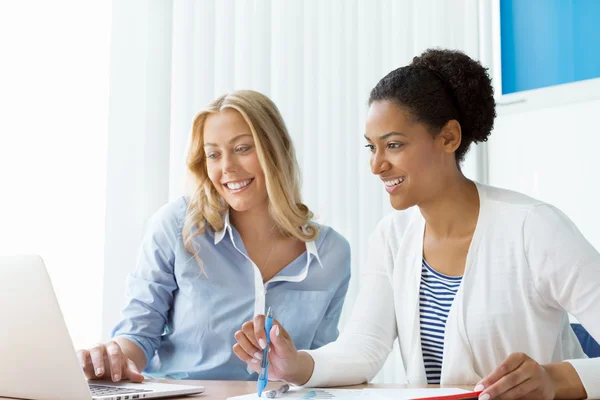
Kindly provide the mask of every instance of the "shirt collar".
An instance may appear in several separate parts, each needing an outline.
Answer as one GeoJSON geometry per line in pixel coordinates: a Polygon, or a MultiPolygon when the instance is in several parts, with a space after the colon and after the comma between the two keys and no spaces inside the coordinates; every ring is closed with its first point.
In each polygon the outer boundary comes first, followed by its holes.
{"type": "Polygon", "coordinates": [[[310,256],[313,255],[317,260],[322,269],[323,265],[319,256],[317,247],[316,242],[317,241],[309,241],[311,242],[306,242],[306,250],[307,254],[308,262],[310,262],[310,256]]]}
{"type": "MultiPolygon", "coordinates": [[[[223,239],[227,233],[228,233],[232,242],[234,241],[233,237],[232,226],[230,220],[229,207],[225,213],[223,218],[224,226],[220,231],[215,232],[214,239],[214,244],[216,245],[220,243],[223,239]]],[[[310,241],[305,243],[306,247],[307,259],[307,268],[311,259],[311,255],[316,258],[322,269],[323,267],[318,251],[317,246],[315,241],[310,241]]]]}
{"type": "Polygon", "coordinates": [[[214,239],[214,243],[215,245],[219,244],[225,236],[226,233],[228,232],[232,241],[233,241],[230,219],[229,214],[229,208],[227,208],[223,218],[224,224],[224,228],[219,231],[215,232],[214,239]]]}

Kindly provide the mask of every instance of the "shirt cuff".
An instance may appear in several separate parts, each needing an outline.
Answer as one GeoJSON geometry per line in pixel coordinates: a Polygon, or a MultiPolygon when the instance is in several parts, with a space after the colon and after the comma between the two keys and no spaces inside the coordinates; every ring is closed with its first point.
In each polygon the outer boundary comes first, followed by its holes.
{"type": "Polygon", "coordinates": [[[310,355],[313,359],[314,363],[314,367],[313,372],[309,380],[302,386],[307,387],[317,387],[322,386],[326,383],[328,379],[328,375],[323,358],[319,356],[323,351],[313,350],[302,350],[306,353],[310,355]]]}
{"type": "Polygon", "coordinates": [[[567,360],[575,369],[578,374],[587,393],[587,399],[600,399],[600,359],[596,358],[589,359],[581,359],[567,360]]]}
{"type": "Polygon", "coordinates": [[[113,336],[113,339],[119,337],[124,338],[130,341],[139,347],[142,351],[146,359],[146,364],[143,369],[148,365],[153,357],[155,352],[155,348],[149,339],[141,338],[137,336],[128,334],[118,334],[118,333],[113,336]]]}

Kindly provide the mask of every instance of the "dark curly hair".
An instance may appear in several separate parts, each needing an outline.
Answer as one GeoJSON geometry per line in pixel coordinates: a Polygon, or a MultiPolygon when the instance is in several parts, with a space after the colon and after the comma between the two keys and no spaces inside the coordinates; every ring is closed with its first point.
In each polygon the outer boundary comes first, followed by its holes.
{"type": "Polygon", "coordinates": [[[381,79],[371,91],[368,104],[378,101],[390,100],[407,109],[415,121],[428,125],[434,135],[438,134],[443,126],[450,120],[458,120],[462,131],[462,141],[455,154],[458,163],[462,162],[472,142],[485,142],[490,134],[496,117],[494,94],[492,84],[486,68],[462,52],[458,51],[438,49],[429,49],[414,59],[411,64],[394,70],[381,79]]]}

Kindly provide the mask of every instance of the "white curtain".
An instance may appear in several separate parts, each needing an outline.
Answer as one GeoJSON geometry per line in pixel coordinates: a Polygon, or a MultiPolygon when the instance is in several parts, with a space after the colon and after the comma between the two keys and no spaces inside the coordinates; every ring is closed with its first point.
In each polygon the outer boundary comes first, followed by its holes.
{"type": "MultiPolygon", "coordinates": [[[[269,95],[280,108],[293,138],[304,177],[303,194],[305,203],[317,214],[319,222],[332,226],[346,237],[352,246],[353,276],[341,324],[342,331],[356,297],[361,267],[366,264],[368,236],[382,216],[390,212],[388,196],[378,179],[371,175],[363,137],[366,103],[370,89],[390,70],[409,63],[413,57],[429,47],[460,48],[477,59],[479,52],[478,27],[478,0],[279,0],[202,0],[150,1],[113,1],[113,54],[111,87],[104,325],[105,335],[118,317],[123,301],[125,276],[135,265],[136,252],[146,219],[160,205],[184,193],[184,155],[193,116],[217,95],[236,89],[253,89],[269,95]]],[[[395,352],[376,380],[380,382],[402,382],[405,376],[395,352]]],[[[477,151],[472,151],[464,166],[466,175],[480,180],[477,151]]]]}

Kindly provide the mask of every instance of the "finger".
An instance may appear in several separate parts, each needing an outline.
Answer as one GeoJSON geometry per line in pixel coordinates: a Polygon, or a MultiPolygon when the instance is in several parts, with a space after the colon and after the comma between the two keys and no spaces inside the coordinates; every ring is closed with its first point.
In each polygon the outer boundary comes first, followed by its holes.
{"type": "Polygon", "coordinates": [[[533,379],[529,379],[510,389],[497,397],[490,397],[498,400],[513,400],[525,398],[529,398],[528,394],[529,395],[537,389],[539,384],[537,380],[533,379]]]}
{"type": "Polygon", "coordinates": [[[480,395],[480,399],[483,399],[486,394],[490,396],[487,398],[495,399],[499,397],[502,397],[508,392],[515,388],[516,388],[524,382],[530,379],[532,375],[530,371],[526,368],[518,368],[518,369],[506,375],[501,378],[496,382],[490,386],[480,395]]]}
{"type": "Polygon", "coordinates": [[[262,360],[263,356],[262,355],[262,350],[260,350],[255,346],[249,340],[244,332],[240,330],[235,333],[234,337],[238,343],[246,353],[250,356],[259,360],[262,360]]]}
{"type": "Polygon", "coordinates": [[[89,351],[87,350],[79,350],[76,352],[78,360],[79,361],[82,368],[84,370],[87,362],[87,358],[89,357],[89,351]]]}
{"type": "Polygon", "coordinates": [[[107,353],[110,370],[110,378],[115,382],[120,381],[122,377],[122,373],[124,368],[123,355],[122,351],[119,345],[116,342],[112,341],[106,344],[106,353],[107,353]]]}
{"type": "Polygon", "coordinates": [[[512,353],[504,360],[500,366],[489,375],[481,381],[476,385],[475,390],[478,391],[483,390],[488,388],[504,376],[510,373],[515,370],[527,359],[529,359],[529,357],[522,353],[512,353]]]}
{"type": "Polygon", "coordinates": [[[239,344],[235,344],[233,347],[234,354],[240,359],[248,364],[255,372],[259,372],[260,368],[260,364],[259,364],[258,360],[249,355],[239,344]]]}
{"type": "Polygon", "coordinates": [[[94,371],[93,365],[91,360],[89,350],[77,350],[77,356],[83,371],[87,379],[93,379],[96,377],[94,371]]]}
{"type": "Polygon", "coordinates": [[[140,383],[144,380],[144,376],[140,373],[137,367],[133,361],[129,359],[128,359],[126,364],[125,375],[127,378],[133,382],[140,383]]]}
{"type": "Polygon", "coordinates": [[[256,339],[261,350],[265,349],[267,345],[266,341],[265,324],[265,315],[257,315],[254,319],[253,323],[254,332],[256,339]]]}
{"type": "Polygon", "coordinates": [[[270,333],[270,338],[273,350],[279,358],[285,359],[295,355],[296,351],[294,344],[286,330],[282,327],[280,323],[275,320],[270,333]]]}
{"type": "Polygon", "coordinates": [[[248,339],[256,348],[260,348],[256,337],[254,331],[254,321],[248,321],[242,325],[242,330],[248,339]]]}
{"type": "Polygon", "coordinates": [[[93,366],[93,370],[96,377],[103,377],[105,373],[105,365],[104,361],[105,355],[105,346],[102,344],[98,344],[90,349],[89,351],[93,366]]]}

